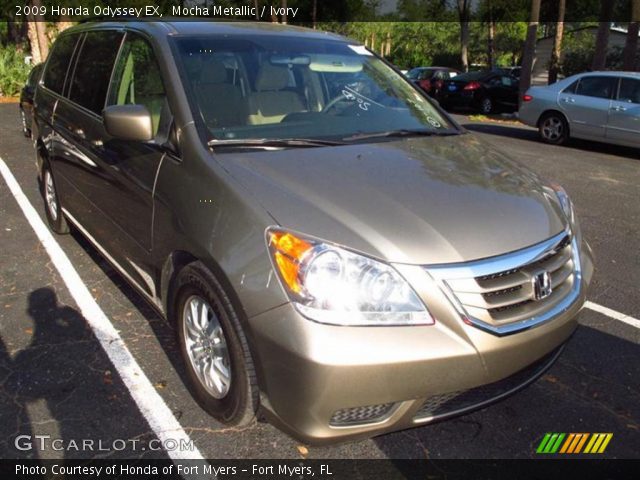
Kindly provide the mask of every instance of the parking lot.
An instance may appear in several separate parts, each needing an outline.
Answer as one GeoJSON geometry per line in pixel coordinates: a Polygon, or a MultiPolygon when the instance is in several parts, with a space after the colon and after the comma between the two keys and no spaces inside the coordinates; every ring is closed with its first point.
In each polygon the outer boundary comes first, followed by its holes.
{"type": "MultiPolygon", "coordinates": [[[[165,438],[175,434],[193,441],[193,456],[216,458],[532,458],[544,432],[611,432],[614,436],[604,455],[610,458],[640,458],[640,222],[640,153],[636,150],[576,141],[563,148],[538,143],[536,131],[512,122],[472,122],[460,115],[457,119],[475,134],[541,175],[562,184],[573,198],[584,233],[596,255],[596,271],[587,306],[580,315],[580,326],[553,368],[532,386],[498,404],[456,419],[362,441],[321,448],[304,446],[263,421],[242,430],[221,427],[199,408],[185,388],[174,332],[77,232],[55,238],[107,320],[114,326],[135,362],[128,365],[116,364],[104,349],[104,341],[96,336],[95,320],[86,318],[51,256],[50,250],[37,235],[4,178],[0,180],[0,348],[0,452],[1,458],[174,457],[165,438]],[[49,435],[68,443],[93,439],[92,449],[57,449],[34,442],[33,448],[17,448],[15,440],[18,435],[49,435]],[[158,395],[158,402],[141,403],[119,371],[146,380],[158,395]],[[178,427],[156,423],[163,418],[178,422],[178,427]],[[127,440],[124,448],[114,448],[116,440],[127,440]]],[[[17,104],[0,104],[0,155],[28,201],[44,219],[31,142],[21,135],[17,104]]]]}

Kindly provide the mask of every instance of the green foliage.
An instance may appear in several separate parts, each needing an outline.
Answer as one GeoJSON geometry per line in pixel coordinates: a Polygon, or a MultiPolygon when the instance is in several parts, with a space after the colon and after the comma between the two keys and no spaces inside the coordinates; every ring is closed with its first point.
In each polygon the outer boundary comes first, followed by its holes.
{"type": "Polygon", "coordinates": [[[24,55],[13,46],[0,48],[0,96],[17,96],[24,85],[30,72],[31,66],[24,63],[24,55]]]}
{"type": "Polygon", "coordinates": [[[561,62],[561,73],[565,76],[569,76],[586,71],[590,70],[591,65],[595,49],[595,36],[591,30],[585,30],[566,35],[563,40],[563,54],[561,62]]]}

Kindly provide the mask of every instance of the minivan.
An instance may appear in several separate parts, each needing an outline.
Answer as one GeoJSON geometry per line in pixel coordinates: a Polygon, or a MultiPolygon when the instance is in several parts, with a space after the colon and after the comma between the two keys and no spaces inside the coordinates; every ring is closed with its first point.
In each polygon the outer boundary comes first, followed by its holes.
{"type": "Polygon", "coordinates": [[[313,445],[355,439],[426,424],[483,407],[528,385],[550,367],[575,329],[593,271],[592,254],[582,235],[569,195],[558,185],[540,178],[462,128],[404,76],[361,44],[330,33],[283,25],[255,23],[113,21],[83,23],[62,33],[54,43],[36,92],[34,131],[38,169],[48,223],[57,234],[77,229],[161,315],[174,324],[186,370],[185,382],[200,406],[221,423],[246,426],[259,415],[297,438],[313,445]]]}

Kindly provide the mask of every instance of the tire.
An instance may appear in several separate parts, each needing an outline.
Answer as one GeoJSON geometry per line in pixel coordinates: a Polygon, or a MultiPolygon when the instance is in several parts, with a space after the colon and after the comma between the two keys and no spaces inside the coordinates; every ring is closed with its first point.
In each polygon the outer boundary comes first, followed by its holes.
{"type": "Polygon", "coordinates": [[[558,145],[565,144],[569,138],[569,127],[565,118],[562,114],[555,112],[550,112],[541,117],[538,123],[539,136],[542,141],[549,144],[558,145]]]}
{"type": "Polygon", "coordinates": [[[51,230],[58,234],[65,234],[69,232],[68,225],[63,214],[55,180],[49,165],[45,162],[42,175],[42,186],[41,186],[44,203],[46,217],[51,230]]]}
{"type": "Polygon", "coordinates": [[[20,108],[20,113],[22,125],[22,131],[24,136],[28,138],[31,138],[32,133],[30,129],[28,127],[27,129],[26,118],[23,108],[20,108]]]}
{"type": "Polygon", "coordinates": [[[481,113],[484,114],[489,114],[493,112],[494,108],[493,102],[492,101],[490,97],[483,97],[480,101],[479,108],[481,113]]]}
{"type": "Polygon", "coordinates": [[[201,262],[194,262],[182,269],[177,276],[175,311],[178,340],[186,371],[189,389],[197,402],[204,410],[219,421],[230,426],[247,426],[255,420],[259,402],[258,388],[253,360],[237,314],[228,296],[218,281],[201,262]]]}

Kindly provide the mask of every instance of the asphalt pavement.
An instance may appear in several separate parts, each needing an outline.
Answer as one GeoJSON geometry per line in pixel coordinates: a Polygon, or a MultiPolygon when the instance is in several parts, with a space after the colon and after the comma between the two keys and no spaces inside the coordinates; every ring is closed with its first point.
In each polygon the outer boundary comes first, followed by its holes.
{"type": "MultiPolygon", "coordinates": [[[[306,447],[265,422],[242,429],[225,428],[203,412],[191,398],[183,382],[184,375],[172,328],[139,296],[77,232],[56,238],[97,303],[117,330],[145,375],[204,458],[532,458],[545,432],[613,432],[613,437],[603,457],[640,459],[640,327],[585,307],[579,316],[580,326],[557,363],[541,379],[523,391],[489,408],[451,420],[370,439],[327,447],[306,447]]],[[[0,458],[167,458],[167,446],[161,444],[87,322],[7,186],[0,177],[0,412],[0,458]],[[58,448],[51,445],[51,439],[59,438],[58,448]],[[26,437],[34,439],[29,447],[26,437]]],[[[588,300],[637,320],[640,316],[640,151],[577,141],[564,148],[539,143],[535,130],[515,124],[469,122],[466,117],[455,117],[473,133],[536,172],[563,185],[572,197],[584,232],[596,255],[596,272],[588,300]]],[[[4,104],[0,106],[0,153],[30,202],[44,220],[43,204],[38,188],[32,143],[21,135],[17,104],[4,104]]]]}

